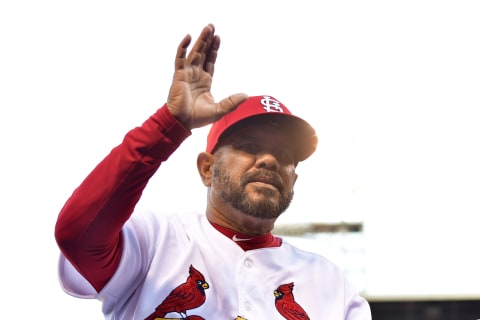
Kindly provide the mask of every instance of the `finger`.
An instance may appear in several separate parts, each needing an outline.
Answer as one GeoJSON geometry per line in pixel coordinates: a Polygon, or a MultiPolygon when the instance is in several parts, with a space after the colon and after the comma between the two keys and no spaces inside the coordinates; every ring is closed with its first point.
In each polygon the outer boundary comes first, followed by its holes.
{"type": "Polygon", "coordinates": [[[206,56],[206,52],[208,52],[213,39],[214,31],[214,27],[212,23],[204,27],[200,35],[196,41],[186,60],[187,63],[193,65],[203,65],[206,56]]]}
{"type": "Polygon", "coordinates": [[[191,36],[190,35],[186,35],[180,43],[177,49],[177,53],[175,59],[175,70],[179,70],[184,68],[186,64],[186,60],[185,60],[187,49],[190,44],[191,40],[191,36]]]}
{"type": "Polygon", "coordinates": [[[208,72],[212,77],[214,73],[214,68],[217,56],[218,50],[220,46],[220,37],[216,35],[213,39],[210,50],[209,51],[204,65],[204,69],[207,73],[208,72]]]}
{"type": "Polygon", "coordinates": [[[179,45],[177,49],[177,53],[175,59],[175,68],[176,70],[184,68],[186,63],[185,60],[187,49],[191,42],[191,37],[190,35],[186,35],[182,40],[179,45]]]}
{"type": "Polygon", "coordinates": [[[234,110],[238,107],[238,105],[248,99],[248,95],[241,93],[237,93],[239,94],[234,94],[222,100],[218,103],[217,104],[217,109],[216,107],[217,112],[216,116],[217,120],[223,116],[224,115],[234,110]]]}

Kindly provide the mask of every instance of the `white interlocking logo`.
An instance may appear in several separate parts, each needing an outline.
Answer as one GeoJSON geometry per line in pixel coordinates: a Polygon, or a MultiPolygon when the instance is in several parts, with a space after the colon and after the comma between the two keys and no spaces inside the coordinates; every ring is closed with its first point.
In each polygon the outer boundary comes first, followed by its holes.
{"type": "Polygon", "coordinates": [[[268,112],[283,112],[283,110],[279,101],[276,100],[269,96],[263,96],[263,100],[262,98],[261,101],[262,105],[264,105],[264,109],[268,112]]]}

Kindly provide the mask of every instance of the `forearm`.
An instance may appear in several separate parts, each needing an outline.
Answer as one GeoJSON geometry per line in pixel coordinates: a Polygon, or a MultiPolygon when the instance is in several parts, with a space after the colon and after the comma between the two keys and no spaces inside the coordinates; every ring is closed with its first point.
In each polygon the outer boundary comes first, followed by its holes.
{"type": "Polygon", "coordinates": [[[62,252],[85,278],[98,290],[102,288],[114,273],[121,257],[122,248],[121,231],[123,225],[129,218],[151,176],[155,173],[161,163],[167,159],[179,145],[190,133],[173,118],[164,106],[140,126],[130,131],[125,137],[121,144],[112,150],[108,156],[103,159],[74,192],[60,212],[55,229],[55,237],[62,252]]]}

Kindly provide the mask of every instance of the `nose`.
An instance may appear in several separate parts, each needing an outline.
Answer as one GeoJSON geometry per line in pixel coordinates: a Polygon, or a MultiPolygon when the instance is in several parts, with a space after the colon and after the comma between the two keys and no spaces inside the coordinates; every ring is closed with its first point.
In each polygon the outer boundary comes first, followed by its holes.
{"type": "Polygon", "coordinates": [[[256,166],[259,168],[266,169],[274,171],[276,171],[279,169],[280,165],[278,160],[272,152],[267,151],[263,151],[256,154],[256,166]]]}

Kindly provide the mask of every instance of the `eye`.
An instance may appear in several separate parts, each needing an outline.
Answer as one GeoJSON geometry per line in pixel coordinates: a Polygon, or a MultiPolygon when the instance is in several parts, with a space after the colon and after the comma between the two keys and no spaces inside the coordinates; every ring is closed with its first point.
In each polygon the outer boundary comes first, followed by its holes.
{"type": "Polygon", "coordinates": [[[276,149],[275,152],[275,156],[280,162],[285,163],[294,163],[294,155],[292,151],[287,149],[283,149],[283,148],[281,149],[276,149]]]}
{"type": "Polygon", "coordinates": [[[258,150],[259,148],[257,144],[253,142],[248,142],[240,144],[236,147],[236,148],[240,150],[251,154],[255,154],[258,150]]]}

